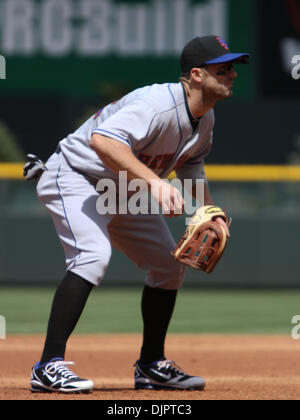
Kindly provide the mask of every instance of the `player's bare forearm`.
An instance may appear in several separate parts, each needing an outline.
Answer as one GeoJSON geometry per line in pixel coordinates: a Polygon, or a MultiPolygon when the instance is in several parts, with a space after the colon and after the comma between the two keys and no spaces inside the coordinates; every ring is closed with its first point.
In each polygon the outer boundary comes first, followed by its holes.
{"type": "Polygon", "coordinates": [[[104,164],[106,166],[114,172],[117,173],[121,171],[126,171],[129,179],[144,179],[150,188],[152,179],[160,179],[154,172],[137,159],[128,146],[116,140],[96,134],[93,134],[90,144],[91,148],[95,151],[104,164]]]}
{"type": "Polygon", "coordinates": [[[184,200],[180,192],[175,188],[164,181],[145,165],[137,159],[130,148],[116,140],[96,134],[94,134],[90,142],[90,146],[97,154],[102,161],[104,165],[116,173],[122,171],[126,171],[129,180],[134,179],[141,179],[145,181],[153,197],[162,207],[166,215],[175,216],[182,214],[184,207],[184,200]],[[155,181],[157,182],[154,188],[155,181]]]}
{"type": "MultiPolygon", "coordinates": [[[[209,189],[209,186],[207,182],[205,182],[204,185],[204,206],[210,205],[214,205],[215,204],[209,189]]],[[[229,229],[227,223],[221,218],[219,217],[215,220],[223,226],[226,232],[227,236],[230,236],[229,229]]],[[[193,187],[193,196],[196,200],[196,189],[197,188],[193,187]]]]}
{"type": "Polygon", "coordinates": [[[205,182],[204,185],[204,201],[205,205],[213,205],[214,203],[214,201],[210,192],[209,186],[207,182],[205,182]]]}

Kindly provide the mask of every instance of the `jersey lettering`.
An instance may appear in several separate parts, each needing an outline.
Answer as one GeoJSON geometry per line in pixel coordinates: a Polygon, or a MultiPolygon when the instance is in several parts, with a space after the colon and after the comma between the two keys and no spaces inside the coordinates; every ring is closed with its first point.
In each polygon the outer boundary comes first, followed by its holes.
{"type": "Polygon", "coordinates": [[[159,155],[155,156],[151,163],[149,167],[151,169],[156,169],[158,165],[159,161],[160,162],[164,155],[159,155]]]}
{"type": "Polygon", "coordinates": [[[179,159],[176,164],[175,168],[174,168],[175,170],[178,169],[184,165],[184,163],[191,157],[187,154],[183,154],[179,159]]]}
{"type": "Polygon", "coordinates": [[[176,154],[172,153],[174,154],[167,154],[163,155],[160,166],[159,165],[159,169],[163,169],[167,167],[167,166],[174,156],[176,154]]]}
{"type": "Polygon", "coordinates": [[[147,166],[148,166],[149,163],[152,157],[152,156],[140,153],[138,156],[138,159],[147,166]]]}

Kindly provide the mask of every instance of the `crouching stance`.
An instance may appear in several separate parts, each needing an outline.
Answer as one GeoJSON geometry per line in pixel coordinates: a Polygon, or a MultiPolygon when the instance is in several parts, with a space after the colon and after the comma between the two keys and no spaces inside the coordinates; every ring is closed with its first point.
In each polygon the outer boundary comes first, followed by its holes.
{"type": "Polygon", "coordinates": [[[164,348],[167,331],[173,312],[178,291],[182,286],[185,275],[185,266],[170,255],[177,246],[168,228],[165,217],[181,214],[184,210],[184,199],[179,191],[163,180],[175,171],[179,179],[204,180],[204,205],[213,204],[204,169],[204,159],[211,149],[214,120],[213,106],[219,100],[231,97],[236,74],[233,64],[247,61],[248,54],[231,53],[224,40],[217,36],[197,37],[186,45],[181,56],[182,76],[179,83],[156,84],[138,89],[100,110],[76,131],[59,142],[57,149],[44,166],[34,157],[25,172],[26,178],[34,177],[34,163],[40,176],[37,188],[38,196],[50,213],[58,236],[65,252],[66,274],[54,296],[45,343],[41,357],[32,369],[31,388],[32,392],[92,392],[94,384],[91,380],[80,378],[68,368],[71,362],[65,361],[66,344],[80,317],[92,289],[100,284],[110,263],[112,246],[120,250],[145,272],[145,284],[142,296],[143,338],[139,360],[135,363],[135,389],[204,389],[206,383],[202,377],[187,374],[172,361],[166,358],[164,348]],[[126,171],[128,180],[143,180],[153,197],[163,210],[163,214],[120,214],[99,214],[97,203],[100,193],[95,189],[99,180],[108,179],[117,184],[120,171],[126,171]],[[153,179],[158,187],[154,192],[151,188],[153,179]]]}

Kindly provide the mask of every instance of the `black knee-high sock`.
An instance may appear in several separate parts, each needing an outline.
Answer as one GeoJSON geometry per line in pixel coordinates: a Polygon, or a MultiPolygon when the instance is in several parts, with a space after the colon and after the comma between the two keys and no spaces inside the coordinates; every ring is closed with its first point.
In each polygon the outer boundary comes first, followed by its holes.
{"type": "Polygon", "coordinates": [[[93,287],[93,285],[77,275],[68,271],[65,277],[57,289],[53,300],[51,312],[48,324],[47,335],[43,352],[41,358],[40,364],[48,362],[51,358],[59,357],[64,358],[67,340],[74,329],[78,321],[83,310],[89,295],[93,287]]]}
{"type": "Polygon", "coordinates": [[[153,362],[164,358],[164,347],[166,335],[176,302],[177,290],[167,290],[156,288],[152,288],[146,285],[144,288],[142,299],[142,313],[144,324],[143,343],[140,358],[140,363],[144,364],[153,362]]]}

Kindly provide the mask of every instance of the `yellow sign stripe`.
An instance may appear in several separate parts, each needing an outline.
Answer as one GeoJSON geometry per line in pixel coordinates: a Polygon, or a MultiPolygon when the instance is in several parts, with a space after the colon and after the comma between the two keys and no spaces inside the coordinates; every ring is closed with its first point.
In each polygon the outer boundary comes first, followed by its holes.
{"type": "MultiPolygon", "coordinates": [[[[229,182],[300,182],[300,166],[282,166],[260,165],[206,165],[205,169],[208,181],[229,182]]],[[[176,177],[175,173],[172,173],[170,177],[172,179],[176,177]]]]}
{"type": "Polygon", "coordinates": [[[231,181],[244,182],[248,181],[255,182],[285,182],[283,181],[295,182],[300,181],[300,166],[294,166],[248,165],[207,165],[206,172],[208,180],[217,181],[231,181]]]}
{"type": "MultiPolygon", "coordinates": [[[[300,182],[300,165],[298,166],[250,165],[206,165],[206,173],[209,181],[234,182],[300,182]]],[[[23,179],[23,163],[2,163],[0,166],[0,179],[23,179]]],[[[171,178],[175,178],[175,172],[169,177],[171,178]]]]}
{"type": "Polygon", "coordinates": [[[24,164],[16,163],[1,163],[0,166],[0,178],[3,179],[19,179],[23,178],[23,168],[24,164]]]}

